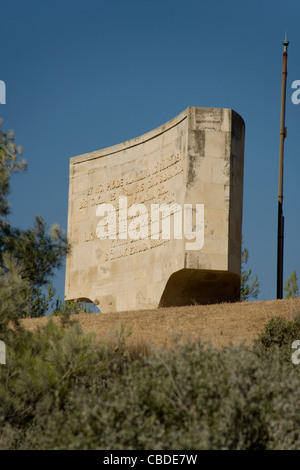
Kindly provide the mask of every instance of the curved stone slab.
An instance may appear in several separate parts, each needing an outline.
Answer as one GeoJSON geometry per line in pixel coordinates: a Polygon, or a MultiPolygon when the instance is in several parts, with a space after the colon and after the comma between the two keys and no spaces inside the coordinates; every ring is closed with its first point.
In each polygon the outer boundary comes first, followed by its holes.
{"type": "MultiPolygon", "coordinates": [[[[104,312],[156,308],[160,305],[168,306],[238,300],[240,288],[243,182],[244,142],[245,125],[242,118],[233,110],[225,109],[189,107],[179,115],[165,124],[139,137],[105,149],[71,158],[69,195],[68,236],[72,249],[67,258],[65,296],[66,300],[77,299],[93,301],[104,312]],[[153,210],[164,203],[170,210],[170,237],[166,237],[162,220],[155,226],[153,210]],[[187,212],[192,218],[192,230],[198,236],[190,241],[184,223],[187,212]],[[198,207],[201,215],[205,219],[195,218],[198,207]]],[[[167,219],[168,212],[160,211],[160,218],[167,219]]]]}

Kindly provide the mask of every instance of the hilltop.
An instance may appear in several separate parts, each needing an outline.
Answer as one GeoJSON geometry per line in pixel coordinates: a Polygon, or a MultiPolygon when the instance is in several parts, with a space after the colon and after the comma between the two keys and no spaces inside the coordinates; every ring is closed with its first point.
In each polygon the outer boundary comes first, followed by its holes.
{"type": "MultiPolygon", "coordinates": [[[[288,300],[278,300],[247,302],[227,303],[208,305],[198,305],[186,307],[161,308],[154,310],[129,311],[114,313],[101,313],[81,314],[74,316],[86,331],[93,331],[99,339],[109,339],[114,331],[120,331],[121,325],[132,331],[127,341],[136,344],[144,342],[159,346],[171,344],[174,337],[179,334],[184,339],[194,339],[199,336],[204,340],[211,342],[214,346],[219,347],[231,344],[235,345],[242,343],[250,345],[262,330],[264,326],[272,317],[277,316],[290,320],[300,313],[300,299],[290,299],[288,300]]],[[[22,321],[26,328],[33,329],[47,322],[49,317],[44,317],[37,319],[26,319],[22,321]]],[[[59,317],[54,317],[57,322],[59,317]]]]}

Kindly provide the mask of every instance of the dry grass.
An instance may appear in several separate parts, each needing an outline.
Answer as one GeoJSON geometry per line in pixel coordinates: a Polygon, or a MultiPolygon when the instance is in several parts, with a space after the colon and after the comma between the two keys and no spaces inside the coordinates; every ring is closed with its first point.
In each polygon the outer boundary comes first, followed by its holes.
{"type": "MultiPolygon", "coordinates": [[[[213,305],[200,305],[185,307],[162,308],[155,310],[144,310],[132,312],[80,314],[75,317],[85,330],[94,332],[99,339],[110,340],[113,332],[120,331],[121,324],[131,332],[126,344],[140,348],[142,344],[145,348],[149,343],[156,346],[171,345],[175,337],[179,335],[184,341],[188,338],[192,340],[199,336],[204,340],[208,341],[216,347],[220,347],[231,344],[236,345],[242,343],[250,345],[261,331],[266,323],[275,315],[290,320],[300,311],[300,299],[292,299],[290,300],[280,300],[217,304],[213,305]]],[[[24,326],[31,330],[48,321],[48,316],[40,319],[23,319],[24,326]]],[[[59,317],[54,317],[55,321],[59,321],[59,317]]]]}

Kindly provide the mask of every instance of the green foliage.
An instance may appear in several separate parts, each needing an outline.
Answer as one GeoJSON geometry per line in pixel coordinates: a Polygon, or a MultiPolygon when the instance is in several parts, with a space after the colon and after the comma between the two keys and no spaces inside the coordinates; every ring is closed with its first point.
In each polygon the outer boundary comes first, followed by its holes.
{"type": "Polygon", "coordinates": [[[20,156],[22,155],[22,148],[16,145],[14,139],[14,135],[12,131],[7,133],[2,128],[3,121],[0,118],[0,215],[1,219],[7,217],[10,207],[7,198],[10,188],[10,178],[13,173],[26,170],[26,160],[20,160],[20,156]]]}
{"type": "Polygon", "coordinates": [[[70,328],[64,329],[56,325],[50,320],[45,327],[34,334],[19,328],[14,332],[7,333],[4,338],[7,346],[7,365],[0,369],[0,415],[5,418],[7,425],[6,429],[15,430],[17,436],[20,431],[31,425],[37,409],[41,410],[48,404],[64,407],[64,402],[69,392],[75,384],[81,384],[84,388],[87,383],[92,387],[93,377],[101,376],[103,370],[103,365],[96,356],[93,346],[93,342],[89,336],[83,335],[77,323],[73,323],[70,328]]]}
{"type": "Polygon", "coordinates": [[[22,278],[26,280],[31,287],[32,292],[31,307],[31,316],[36,317],[44,315],[48,305],[42,294],[42,288],[48,284],[53,275],[54,269],[58,269],[62,266],[65,254],[69,249],[65,236],[62,230],[55,224],[48,234],[45,222],[37,215],[34,227],[27,230],[21,230],[7,226],[6,236],[2,238],[2,248],[3,252],[11,253],[19,265],[22,278]]]}
{"type": "Polygon", "coordinates": [[[8,353],[7,365],[0,368],[0,449],[161,449],[171,450],[216,449],[300,449],[300,404],[299,371],[297,366],[282,360],[281,350],[299,331],[299,319],[287,326],[274,320],[267,327],[259,348],[250,349],[244,346],[216,349],[198,340],[194,343],[174,344],[173,349],[152,349],[152,353],[142,357],[134,355],[126,343],[129,332],[122,324],[111,344],[100,343],[82,331],[76,321],[71,321],[62,329],[62,327],[52,320],[35,334],[18,328],[5,335],[8,353]],[[271,341],[266,340],[267,331],[271,341]]]}
{"type": "Polygon", "coordinates": [[[49,233],[47,233],[47,228],[45,223],[40,216],[36,216],[34,227],[23,231],[19,229],[11,229],[9,240],[7,242],[7,249],[14,253],[14,257],[19,260],[22,268],[22,275],[30,282],[33,287],[40,287],[46,285],[49,279],[52,275],[54,269],[58,269],[62,266],[63,258],[66,253],[66,241],[62,230],[60,230],[57,224],[53,225],[49,233]]]}
{"type": "Polygon", "coordinates": [[[251,278],[251,273],[252,273],[251,269],[247,270],[246,266],[249,257],[249,253],[247,248],[243,248],[242,252],[241,263],[241,278],[240,299],[245,302],[251,298],[257,298],[259,291],[259,287],[258,278],[257,274],[252,280],[251,278]]]}
{"type": "Polygon", "coordinates": [[[36,317],[44,315],[49,303],[43,293],[43,289],[50,281],[55,269],[59,269],[63,263],[65,255],[70,248],[64,233],[57,224],[53,224],[49,232],[42,217],[36,216],[34,227],[26,230],[22,230],[16,227],[12,227],[8,219],[10,205],[7,198],[10,190],[10,179],[12,174],[25,170],[27,161],[19,159],[22,152],[21,147],[16,146],[13,133],[6,133],[2,128],[2,122],[0,119],[0,268],[6,272],[8,268],[5,264],[4,255],[6,253],[10,254],[18,265],[20,274],[22,278],[31,288],[31,300],[30,315],[36,317]]]}
{"type": "Polygon", "coordinates": [[[62,302],[58,299],[56,299],[55,306],[55,308],[52,313],[54,316],[58,316],[71,315],[83,313],[91,313],[91,310],[89,304],[88,305],[84,302],[74,301],[64,301],[62,302]]]}
{"type": "Polygon", "coordinates": [[[8,329],[10,320],[17,326],[19,319],[28,316],[30,312],[30,301],[31,291],[29,285],[22,279],[19,268],[15,260],[7,254],[3,254],[3,268],[0,268],[0,334],[4,333],[8,329]]]}
{"type": "Polygon", "coordinates": [[[291,346],[294,341],[300,339],[300,316],[298,313],[292,321],[288,321],[280,317],[273,317],[266,325],[255,342],[255,347],[258,352],[269,352],[273,353],[275,350],[279,350],[279,359],[291,366],[291,346]]]}
{"type": "Polygon", "coordinates": [[[286,298],[296,298],[300,297],[300,295],[298,285],[298,280],[297,276],[296,271],[293,271],[290,276],[287,280],[284,287],[284,291],[286,292],[286,298]]]}
{"type": "Polygon", "coordinates": [[[75,301],[66,301],[62,302],[57,298],[55,303],[55,307],[52,312],[52,316],[60,316],[62,325],[65,326],[69,324],[72,315],[83,313],[91,313],[90,307],[85,304],[87,303],[75,301]]]}

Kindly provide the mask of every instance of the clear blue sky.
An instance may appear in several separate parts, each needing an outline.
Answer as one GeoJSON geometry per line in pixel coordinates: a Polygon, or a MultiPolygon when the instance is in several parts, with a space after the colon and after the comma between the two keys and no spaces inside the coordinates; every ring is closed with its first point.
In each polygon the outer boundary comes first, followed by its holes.
{"type": "MultiPolygon", "coordinates": [[[[283,40],[287,29],[289,42],[286,119],[288,134],[285,144],[284,193],[285,238],[284,271],[285,280],[294,269],[300,274],[300,220],[299,216],[300,200],[300,105],[291,103],[292,81],[300,79],[300,0],[209,0],[0,0],[1,80],[5,81],[7,89],[7,104],[0,106],[0,115],[4,120],[5,129],[14,129],[17,143],[22,144],[29,166],[27,174],[13,176],[10,200],[12,204],[11,220],[14,225],[24,228],[33,226],[35,213],[42,215],[49,226],[56,221],[66,230],[67,224],[69,157],[107,147],[142,134],[168,121],[189,106],[232,108],[242,116],[246,125],[244,185],[243,237],[250,254],[248,265],[259,276],[261,300],[276,298],[278,161],[279,151],[280,105],[283,40]]],[[[64,295],[64,268],[56,277],[54,283],[60,297],[64,295]]]]}

